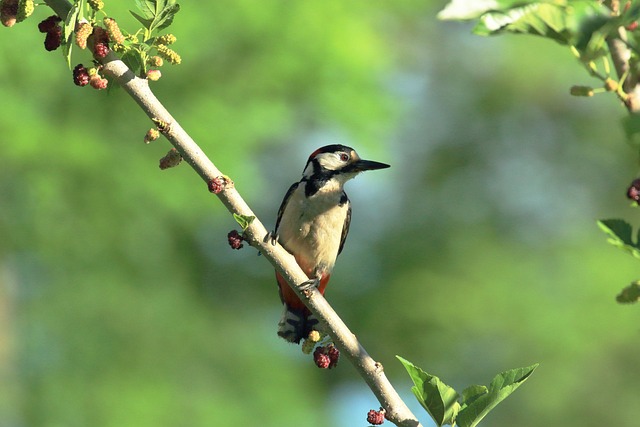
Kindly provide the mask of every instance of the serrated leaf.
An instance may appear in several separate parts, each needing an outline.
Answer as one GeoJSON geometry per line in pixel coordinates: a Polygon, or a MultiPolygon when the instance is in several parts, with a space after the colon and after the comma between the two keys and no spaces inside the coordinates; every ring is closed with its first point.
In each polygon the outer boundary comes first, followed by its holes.
{"type": "Polygon", "coordinates": [[[622,290],[619,295],[616,296],[616,301],[619,303],[624,304],[637,303],[640,299],[640,283],[636,281],[631,283],[631,284],[623,289],[622,290]]]}
{"type": "Polygon", "coordinates": [[[602,220],[598,221],[598,225],[609,237],[607,241],[611,244],[629,253],[636,258],[640,259],[640,246],[638,245],[638,241],[633,242],[632,231],[632,226],[624,220],[618,219],[610,219],[606,220],[602,220]]]}
{"type": "Polygon", "coordinates": [[[527,367],[514,369],[502,372],[493,379],[486,393],[476,398],[467,406],[460,410],[455,422],[461,427],[474,427],[497,405],[516,390],[522,383],[528,379],[533,372],[538,366],[538,364],[527,367]]]}
{"type": "Polygon", "coordinates": [[[71,69],[71,56],[73,44],[73,36],[75,32],[75,29],[79,14],[83,7],[85,0],[76,0],[69,11],[65,20],[63,31],[63,55],[64,55],[68,65],[71,69]]]}
{"type": "Polygon", "coordinates": [[[236,221],[241,227],[244,230],[242,231],[246,230],[255,218],[255,216],[242,215],[236,214],[234,212],[233,216],[236,221]]]}
{"type": "Polygon", "coordinates": [[[458,402],[458,393],[451,387],[445,384],[437,377],[429,374],[402,357],[396,356],[403,365],[414,383],[412,391],[421,405],[426,409],[438,426],[448,424],[453,425],[461,405],[458,402]]]}

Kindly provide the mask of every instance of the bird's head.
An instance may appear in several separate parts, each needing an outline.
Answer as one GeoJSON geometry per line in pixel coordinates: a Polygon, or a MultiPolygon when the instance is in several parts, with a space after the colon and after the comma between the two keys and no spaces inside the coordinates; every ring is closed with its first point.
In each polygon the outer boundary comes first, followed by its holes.
{"type": "Polygon", "coordinates": [[[390,165],[384,163],[368,160],[361,159],[354,149],[343,145],[334,144],[322,147],[313,152],[310,156],[303,172],[303,177],[309,179],[315,177],[326,180],[333,178],[337,178],[340,182],[345,182],[363,171],[381,169],[390,167],[390,165]]]}

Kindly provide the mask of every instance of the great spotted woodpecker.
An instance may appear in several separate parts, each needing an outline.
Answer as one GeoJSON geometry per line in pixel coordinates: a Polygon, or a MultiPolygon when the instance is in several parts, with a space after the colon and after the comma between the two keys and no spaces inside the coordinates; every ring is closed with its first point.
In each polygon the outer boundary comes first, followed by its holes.
{"type": "MultiPolygon", "coordinates": [[[[276,239],[291,253],[310,280],[304,284],[316,286],[323,295],[338,254],[342,251],[349,229],[351,217],[351,209],[350,202],[343,188],[345,183],[363,171],[389,168],[387,164],[361,159],[352,148],[341,145],[329,145],[320,148],[313,152],[306,163],[301,180],[295,183],[289,188],[279,209],[275,231],[271,238],[276,239]]],[[[278,326],[278,335],[289,342],[298,343],[317,325],[317,321],[285,281],[281,275],[276,272],[281,301],[284,305],[284,311],[278,326]]]]}

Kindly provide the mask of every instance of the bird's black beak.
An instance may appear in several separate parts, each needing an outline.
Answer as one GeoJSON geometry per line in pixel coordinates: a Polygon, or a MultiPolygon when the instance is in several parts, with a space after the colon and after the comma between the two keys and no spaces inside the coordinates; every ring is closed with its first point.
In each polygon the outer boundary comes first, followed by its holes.
{"type": "Polygon", "coordinates": [[[360,159],[350,165],[349,169],[354,172],[361,172],[370,170],[374,170],[388,168],[390,167],[390,165],[383,163],[375,161],[365,160],[360,159]]]}

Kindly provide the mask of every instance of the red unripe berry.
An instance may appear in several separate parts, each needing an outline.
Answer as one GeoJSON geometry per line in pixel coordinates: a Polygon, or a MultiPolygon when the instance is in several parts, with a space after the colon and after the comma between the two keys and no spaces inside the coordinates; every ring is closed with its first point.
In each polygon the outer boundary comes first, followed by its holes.
{"type": "Polygon", "coordinates": [[[317,347],[313,355],[315,364],[321,369],[327,369],[330,367],[331,361],[330,357],[325,353],[324,352],[324,348],[322,347],[317,347]]]}
{"type": "Polygon", "coordinates": [[[91,76],[90,77],[89,82],[91,86],[95,89],[99,90],[106,89],[106,88],[108,84],[108,80],[104,78],[103,78],[98,74],[97,73],[91,76]]]}
{"type": "Polygon", "coordinates": [[[634,21],[626,26],[625,27],[626,30],[631,31],[631,32],[636,30],[638,27],[638,21],[634,21]]]}
{"type": "Polygon", "coordinates": [[[333,368],[336,367],[339,360],[340,354],[340,352],[338,348],[331,344],[326,347],[325,351],[328,356],[330,360],[330,363],[329,368],[333,368]]]}
{"type": "Polygon", "coordinates": [[[218,194],[222,191],[224,190],[225,185],[225,181],[223,177],[217,177],[208,181],[208,189],[211,193],[218,194]]]}
{"type": "Polygon", "coordinates": [[[161,75],[161,71],[159,70],[148,70],[146,76],[148,80],[153,81],[157,81],[160,79],[161,75]]]}
{"type": "Polygon", "coordinates": [[[107,44],[102,42],[99,42],[94,44],[94,56],[97,58],[105,58],[109,52],[109,48],[107,44]]]}
{"type": "Polygon", "coordinates": [[[367,417],[367,422],[373,425],[380,425],[384,423],[385,418],[385,414],[384,410],[376,411],[372,409],[368,412],[367,417]]]}

